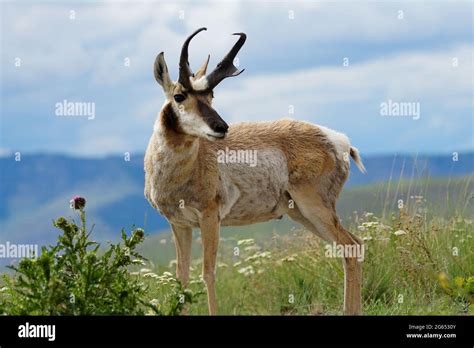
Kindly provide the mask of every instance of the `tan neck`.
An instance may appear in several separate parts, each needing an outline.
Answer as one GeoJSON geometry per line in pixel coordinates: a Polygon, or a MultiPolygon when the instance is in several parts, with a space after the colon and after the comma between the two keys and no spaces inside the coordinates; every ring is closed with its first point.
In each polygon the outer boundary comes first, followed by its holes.
{"type": "Polygon", "coordinates": [[[199,138],[185,134],[181,130],[176,116],[170,104],[168,104],[163,109],[160,114],[155,132],[155,141],[158,146],[158,160],[161,164],[163,178],[167,178],[172,183],[180,183],[189,179],[195,169],[197,168],[198,164],[199,138]]]}

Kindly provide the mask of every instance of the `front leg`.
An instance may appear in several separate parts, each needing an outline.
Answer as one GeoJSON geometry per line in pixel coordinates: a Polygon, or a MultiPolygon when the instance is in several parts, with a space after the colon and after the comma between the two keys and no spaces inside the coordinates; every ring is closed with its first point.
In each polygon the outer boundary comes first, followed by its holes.
{"type": "Polygon", "coordinates": [[[203,250],[203,278],[207,288],[208,300],[209,314],[214,315],[217,313],[216,303],[215,282],[216,260],[219,241],[219,235],[220,223],[217,209],[210,209],[204,212],[200,223],[201,235],[203,250]]]}
{"type": "Polygon", "coordinates": [[[192,228],[179,226],[172,224],[171,226],[172,228],[176,251],[177,260],[176,267],[176,275],[185,289],[187,287],[189,279],[189,271],[191,259],[192,243],[192,228]]]}

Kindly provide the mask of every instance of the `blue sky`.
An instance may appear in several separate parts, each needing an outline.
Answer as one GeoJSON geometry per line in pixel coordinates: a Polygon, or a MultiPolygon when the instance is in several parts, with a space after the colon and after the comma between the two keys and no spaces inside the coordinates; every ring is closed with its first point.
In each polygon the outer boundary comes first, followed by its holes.
{"type": "Polygon", "coordinates": [[[225,80],[215,91],[215,107],[227,122],[275,119],[288,116],[327,126],[346,133],[363,154],[394,153],[431,153],[473,150],[473,3],[469,1],[425,1],[353,2],[345,1],[257,2],[253,1],[187,2],[46,2],[7,2],[1,4],[1,123],[0,154],[15,152],[29,153],[48,152],[90,156],[144,151],[156,116],[164,100],[161,88],[153,79],[152,65],[157,54],[163,50],[173,78],[177,77],[178,54],[185,36],[204,25],[209,29],[195,37],[190,48],[190,62],[195,71],[210,52],[212,68],[234,44],[233,32],[246,32],[249,38],[238,56],[240,67],[247,70],[239,77],[225,80]],[[96,117],[91,121],[84,117],[58,117],[55,113],[55,104],[64,100],[95,103],[96,117]],[[389,101],[420,104],[420,118],[383,116],[380,112],[380,104],[389,101]],[[344,58],[348,59],[348,66],[343,66],[344,58]],[[130,66],[123,64],[128,57],[130,66]]]}

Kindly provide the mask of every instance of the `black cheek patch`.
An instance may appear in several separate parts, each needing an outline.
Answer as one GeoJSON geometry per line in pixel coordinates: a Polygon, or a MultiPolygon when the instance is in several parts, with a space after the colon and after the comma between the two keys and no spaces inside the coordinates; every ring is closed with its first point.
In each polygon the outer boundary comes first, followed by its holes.
{"type": "Polygon", "coordinates": [[[172,130],[176,132],[181,132],[181,128],[179,124],[179,120],[175,112],[172,107],[171,103],[168,103],[163,109],[163,116],[162,120],[164,125],[166,129],[172,130]]]}

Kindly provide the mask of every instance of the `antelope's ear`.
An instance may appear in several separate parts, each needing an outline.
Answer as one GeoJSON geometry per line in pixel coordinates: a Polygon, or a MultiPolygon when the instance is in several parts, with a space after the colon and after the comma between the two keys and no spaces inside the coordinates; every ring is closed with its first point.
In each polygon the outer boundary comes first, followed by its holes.
{"type": "Polygon", "coordinates": [[[210,55],[209,54],[206,60],[205,60],[203,64],[194,75],[194,80],[197,80],[206,75],[208,64],[210,59],[210,55]]]}
{"type": "Polygon", "coordinates": [[[172,93],[174,85],[170,78],[168,70],[164,57],[164,53],[162,52],[158,54],[155,60],[154,67],[154,75],[156,80],[162,87],[166,95],[169,97],[172,93]]]}

